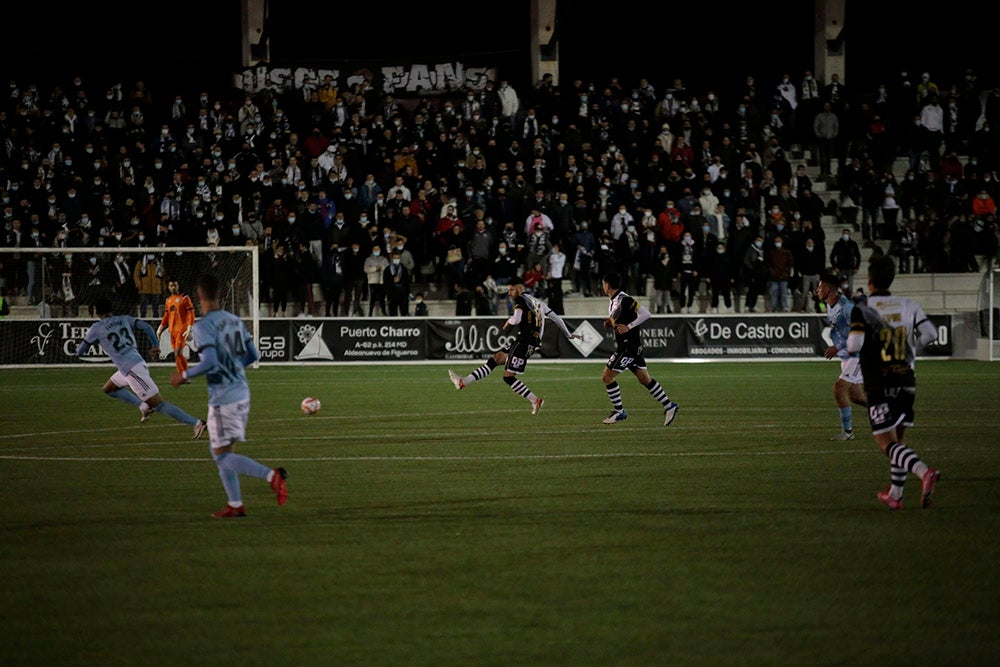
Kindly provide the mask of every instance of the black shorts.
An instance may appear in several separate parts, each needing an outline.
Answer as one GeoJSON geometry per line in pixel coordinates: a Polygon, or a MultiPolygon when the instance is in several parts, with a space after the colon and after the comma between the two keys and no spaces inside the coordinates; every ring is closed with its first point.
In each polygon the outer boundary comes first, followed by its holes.
{"type": "Polygon", "coordinates": [[[507,357],[505,365],[505,370],[515,374],[524,373],[528,360],[535,350],[535,346],[523,341],[515,341],[506,349],[507,357]]]}
{"type": "Polygon", "coordinates": [[[866,387],[869,416],[872,431],[875,435],[888,432],[900,425],[908,427],[912,426],[914,422],[914,409],[915,387],[866,387]]]}
{"type": "Polygon", "coordinates": [[[639,350],[628,350],[618,351],[611,356],[606,364],[607,368],[618,373],[628,370],[635,371],[646,368],[646,362],[641,349],[639,350]]]}

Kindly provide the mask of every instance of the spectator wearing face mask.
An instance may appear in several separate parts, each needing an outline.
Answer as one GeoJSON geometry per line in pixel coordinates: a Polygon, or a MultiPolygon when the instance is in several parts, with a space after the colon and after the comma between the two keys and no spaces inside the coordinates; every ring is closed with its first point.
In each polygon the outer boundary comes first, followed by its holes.
{"type": "Polygon", "coordinates": [[[409,297],[411,281],[410,271],[403,265],[400,251],[394,249],[390,256],[390,261],[383,271],[383,282],[385,286],[386,296],[390,316],[409,316],[409,297]]]}
{"type": "Polygon", "coordinates": [[[734,280],[731,263],[725,242],[717,241],[712,248],[709,268],[706,272],[706,285],[711,289],[711,307],[710,312],[715,313],[722,312],[727,313],[733,311],[732,294],[734,280]],[[720,312],[720,296],[725,304],[720,312]]]}
{"type": "Polygon", "coordinates": [[[769,273],[764,246],[764,239],[761,235],[757,235],[745,250],[742,260],[742,266],[743,280],[747,287],[745,303],[745,311],[751,313],[756,312],[757,299],[763,294],[766,288],[769,273]]]}
{"type": "Polygon", "coordinates": [[[790,312],[788,293],[788,284],[794,270],[794,257],[791,251],[784,247],[783,236],[775,236],[773,245],[766,255],[768,267],[768,282],[770,311],[775,312],[790,312]]]}
{"type": "Polygon", "coordinates": [[[113,287],[114,312],[119,313],[133,314],[138,300],[138,292],[136,280],[133,273],[135,268],[128,255],[120,254],[115,257],[110,273],[113,287]]]}
{"type": "Polygon", "coordinates": [[[832,246],[829,260],[830,266],[846,279],[848,288],[847,293],[854,294],[854,277],[861,265],[860,246],[852,239],[850,228],[844,228],[839,239],[832,246]]]}
{"type": "Polygon", "coordinates": [[[806,237],[803,246],[797,251],[795,258],[795,267],[801,279],[800,287],[795,296],[797,301],[795,310],[802,312],[821,312],[818,292],[820,276],[825,269],[825,258],[812,237],[806,237]]]}
{"type": "Polygon", "coordinates": [[[697,295],[701,279],[701,272],[702,254],[696,245],[696,241],[691,232],[685,231],[682,238],[678,265],[679,285],[679,298],[680,312],[684,314],[691,313],[694,301],[697,295]]]}
{"type": "Polygon", "coordinates": [[[305,241],[300,241],[294,246],[295,250],[292,256],[292,261],[294,268],[295,283],[293,289],[299,307],[298,317],[311,317],[314,313],[315,307],[313,287],[321,282],[320,267],[311,253],[309,243],[305,241]]]}
{"type": "Polygon", "coordinates": [[[986,188],[981,188],[972,202],[972,211],[975,217],[983,219],[989,216],[995,216],[996,212],[996,204],[994,199],[986,188]]]}
{"type": "Polygon", "coordinates": [[[370,254],[364,261],[363,268],[367,281],[369,293],[369,300],[368,317],[372,316],[377,306],[383,317],[387,315],[386,302],[386,286],[384,280],[384,271],[389,266],[389,262],[382,254],[382,248],[376,244],[372,249],[370,254]]]}
{"type": "Polygon", "coordinates": [[[164,292],[163,273],[161,264],[155,253],[146,253],[136,262],[133,271],[133,276],[139,300],[139,316],[145,318],[150,304],[152,307],[152,315],[155,319],[160,317],[159,306],[164,292]]]}
{"type": "Polygon", "coordinates": [[[281,243],[276,243],[273,249],[265,259],[268,263],[267,275],[271,294],[272,316],[277,317],[286,317],[289,294],[294,282],[294,265],[286,253],[286,246],[281,243]]]}
{"type": "Polygon", "coordinates": [[[362,253],[360,241],[356,238],[351,241],[349,249],[342,254],[342,267],[345,287],[344,304],[345,315],[359,317],[364,315],[361,304],[366,288],[366,274],[364,269],[365,257],[362,253]]]}

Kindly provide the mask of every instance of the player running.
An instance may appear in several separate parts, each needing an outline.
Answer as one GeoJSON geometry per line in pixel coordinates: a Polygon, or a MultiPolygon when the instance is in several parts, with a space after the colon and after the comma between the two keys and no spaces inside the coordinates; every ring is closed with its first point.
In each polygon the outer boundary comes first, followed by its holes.
{"type": "Polygon", "coordinates": [[[867,408],[867,402],[858,355],[849,353],[846,348],[847,341],[851,326],[851,315],[855,303],[840,291],[840,278],[837,274],[832,273],[822,276],[817,289],[817,296],[827,304],[826,317],[831,326],[831,339],[833,344],[824,351],[825,359],[840,358],[841,372],[834,385],[834,397],[839,410],[842,429],[840,433],[830,439],[843,441],[854,440],[852,412],[851,403],[867,408]]]}
{"type": "Polygon", "coordinates": [[[216,518],[245,517],[246,511],[242,500],[239,474],[266,480],[276,495],[278,504],[283,505],[287,500],[286,473],[284,468],[269,468],[248,457],[235,453],[236,442],[244,442],[250,404],[250,392],[244,369],[260,357],[248,331],[240,318],[222,309],[219,300],[218,278],[207,273],[198,279],[197,295],[204,315],[193,327],[193,344],[199,355],[199,363],[185,371],[173,371],[170,383],[176,388],[190,378],[206,374],[209,401],[208,408],[210,451],[216,463],[228,500],[227,506],[211,515],[216,518]]]}
{"type": "Polygon", "coordinates": [[[859,353],[869,407],[869,417],[875,441],[890,461],[890,486],[877,494],[877,498],[893,510],[901,509],[904,485],[908,472],[920,478],[922,483],[922,507],[929,507],[940,472],[924,463],[903,441],[906,428],[913,425],[914,415],[916,345],[928,345],[937,339],[937,329],[917,303],[910,299],[893,295],[888,291],[895,277],[895,265],[891,257],[884,256],[871,259],[868,277],[869,295],[867,301],[854,306],[847,346],[848,353],[859,353]]]}
{"type": "Polygon", "coordinates": [[[110,397],[140,408],[140,421],[146,422],[153,411],[162,413],[182,423],[193,426],[194,432],[193,439],[199,438],[205,429],[206,422],[196,418],[163,399],[156,384],[151,377],[148,366],[138,350],[135,332],[137,328],[143,331],[148,337],[152,346],[150,353],[154,355],[159,353],[158,340],[151,325],[130,315],[112,315],[112,305],[110,299],[102,298],[95,303],[95,311],[100,319],[92,325],[77,348],[76,355],[83,357],[93,345],[98,344],[111,359],[117,370],[103,387],[104,392],[110,397]],[[130,387],[134,394],[125,389],[130,387]]]}
{"type": "Polygon", "coordinates": [[[617,348],[615,353],[610,357],[601,376],[614,411],[602,422],[608,425],[623,421],[628,417],[623,405],[621,390],[615,378],[623,371],[630,370],[636,378],[664,408],[664,426],[670,425],[675,419],[679,406],[669,398],[659,383],[650,376],[646,368],[640,331],[640,326],[651,317],[650,311],[621,289],[621,276],[615,272],[609,272],[602,280],[603,291],[609,298],[609,316],[605,321],[605,327],[614,330],[617,348]]]}

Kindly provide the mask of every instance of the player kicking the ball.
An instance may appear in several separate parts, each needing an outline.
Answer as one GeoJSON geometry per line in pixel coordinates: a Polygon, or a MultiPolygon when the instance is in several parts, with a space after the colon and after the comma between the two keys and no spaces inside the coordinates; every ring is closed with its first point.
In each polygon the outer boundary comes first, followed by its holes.
{"type": "Polygon", "coordinates": [[[513,301],[513,312],[503,327],[504,331],[516,326],[517,332],[514,342],[504,349],[497,352],[470,375],[461,378],[449,369],[449,377],[457,389],[462,389],[468,385],[486,377],[499,365],[504,365],[504,382],[517,394],[529,401],[532,406],[532,414],[537,414],[545,401],[536,395],[516,377],[525,371],[528,359],[540,345],[546,318],[554,322],[568,339],[583,338],[570,332],[563,319],[541,300],[525,293],[525,286],[521,276],[514,276],[508,285],[508,293],[513,301]]]}
{"type": "Polygon", "coordinates": [[[146,334],[152,346],[150,353],[156,356],[159,352],[158,339],[151,325],[130,315],[112,315],[112,302],[103,297],[96,302],[95,311],[100,319],[91,326],[76,351],[77,356],[83,356],[94,345],[99,343],[104,352],[110,357],[117,370],[105,384],[103,390],[108,396],[139,408],[141,421],[146,422],[152,412],[159,412],[194,428],[193,440],[199,438],[207,426],[205,421],[196,418],[163,399],[156,384],[151,377],[148,366],[138,350],[135,332],[137,328],[146,334]]]}
{"type": "Polygon", "coordinates": [[[664,426],[670,425],[675,419],[679,406],[669,398],[659,383],[650,376],[646,368],[640,331],[640,327],[652,314],[632,297],[621,290],[621,277],[617,272],[611,272],[604,277],[602,283],[603,292],[609,297],[609,316],[605,321],[606,327],[614,330],[617,347],[616,352],[610,357],[601,375],[614,411],[602,421],[607,425],[627,420],[627,414],[623,406],[621,390],[615,378],[622,372],[629,369],[636,378],[664,408],[664,426]]]}

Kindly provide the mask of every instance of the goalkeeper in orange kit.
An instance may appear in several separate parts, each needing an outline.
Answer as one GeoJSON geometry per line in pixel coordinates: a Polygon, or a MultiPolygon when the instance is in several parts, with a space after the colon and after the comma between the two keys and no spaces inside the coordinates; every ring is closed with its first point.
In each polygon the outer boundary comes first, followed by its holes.
{"type": "Polygon", "coordinates": [[[170,331],[171,347],[174,353],[176,367],[179,372],[184,372],[188,367],[187,359],[183,353],[183,349],[187,343],[190,332],[195,320],[194,306],[189,296],[180,293],[179,282],[172,278],[168,280],[168,289],[170,293],[165,302],[165,311],[157,331],[158,338],[166,328],[170,331]]]}

